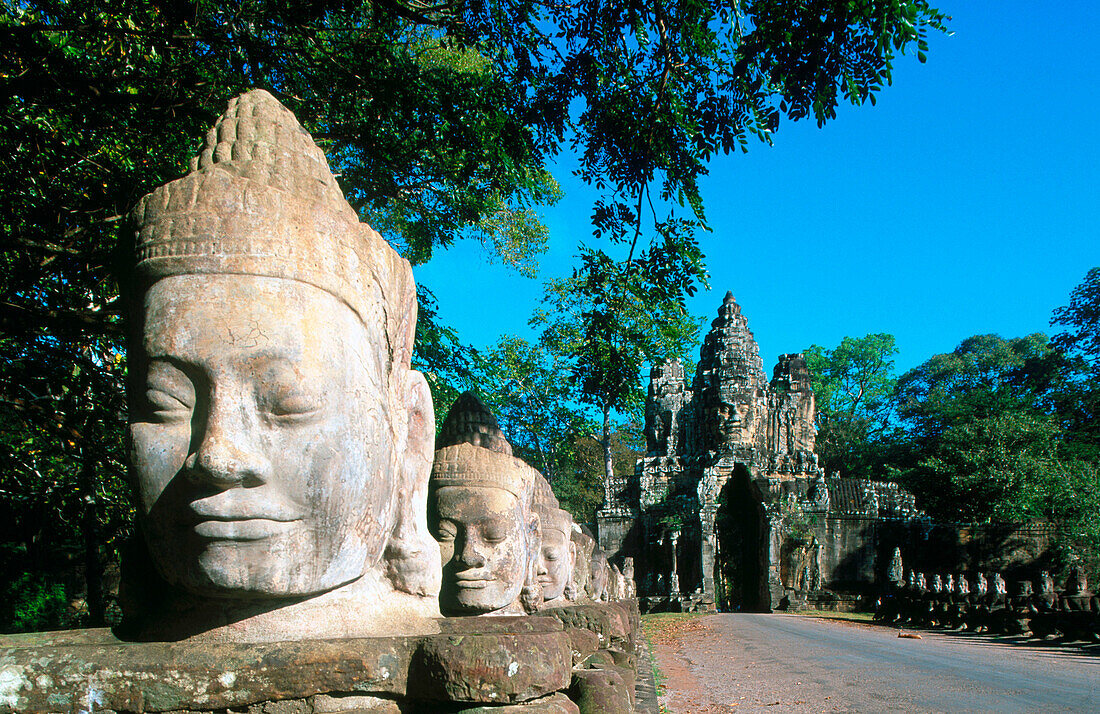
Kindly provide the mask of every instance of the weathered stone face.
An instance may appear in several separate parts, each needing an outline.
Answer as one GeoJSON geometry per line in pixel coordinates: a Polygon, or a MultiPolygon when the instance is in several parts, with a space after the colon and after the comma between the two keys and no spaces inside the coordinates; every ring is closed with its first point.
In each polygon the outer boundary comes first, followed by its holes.
{"type": "Polygon", "coordinates": [[[754,442],[756,429],[754,404],[751,395],[745,395],[744,399],[733,400],[723,399],[717,406],[713,420],[716,443],[726,446],[751,446],[754,442]]]}
{"type": "Polygon", "coordinates": [[[378,341],[349,308],[327,292],[296,281],[254,276],[180,275],[159,280],[145,295],[144,408],[135,414],[131,428],[142,524],[154,561],[165,580],[197,593],[254,597],[311,595],[349,583],[377,564],[394,521],[394,481],[398,461],[391,427],[394,406],[382,387],[383,367],[374,345],[378,341]]]}
{"type": "Polygon", "coordinates": [[[576,556],[572,578],[573,587],[579,597],[586,597],[590,576],[591,557],[596,543],[591,537],[584,533],[578,525],[574,524],[570,536],[576,556]]]}
{"type": "Polygon", "coordinates": [[[441,609],[446,614],[514,614],[522,612],[519,596],[525,582],[528,566],[530,530],[534,524],[528,522],[523,505],[516,495],[505,490],[491,487],[445,486],[436,490],[434,495],[435,519],[434,527],[443,565],[443,579],[440,596],[441,609]]]}
{"type": "Polygon", "coordinates": [[[576,555],[574,546],[566,532],[558,529],[543,528],[541,549],[539,554],[538,579],[542,587],[543,598],[549,601],[561,597],[572,576],[576,555]]]}
{"type": "Polygon", "coordinates": [[[426,496],[433,446],[434,416],[426,380],[409,367],[417,309],[410,265],[356,215],[345,199],[320,149],[287,109],[266,92],[252,91],[230,101],[186,175],[145,195],[131,214],[136,243],[130,390],[132,451],[140,524],[149,558],[165,583],[127,581],[127,621],[140,637],[192,637],[247,641],[407,632],[422,629],[418,620],[437,612],[438,551],[427,529],[426,496]]]}
{"type": "Polygon", "coordinates": [[[591,599],[597,601],[608,599],[609,565],[606,554],[597,549],[593,551],[589,566],[589,576],[586,591],[591,599]]]}

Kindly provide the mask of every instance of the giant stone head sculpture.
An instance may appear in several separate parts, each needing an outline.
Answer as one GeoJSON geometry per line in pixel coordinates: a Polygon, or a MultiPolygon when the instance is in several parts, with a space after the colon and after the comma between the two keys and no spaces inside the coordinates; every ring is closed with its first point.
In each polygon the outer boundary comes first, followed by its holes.
{"type": "MultiPolygon", "coordinates": [[[[439,556],[428,535],[424,504],[435,423],[426,381],[409,367],[416,317],[415,289],[409,265],[347,204],[320,149],[287,109],[265,91],[253,91],[232,100],[184,177],[164,185],[141,200],[133,215],[138,237],[130,386],[132,459],[138,498],[138,520],[152,563],[169,587],[207,603],[290,603],[319,598],[321,603],[341,602],[335,617],[302,616],[309,634],[372,634],[403,628],[387,612],[387,602],[403,613],[434,611],[439,556]],[[394,596],[420,597],[420,604],[394,601],[394,596]]],[[[294,637],[277,623],[262,638],[294,637]]]]}

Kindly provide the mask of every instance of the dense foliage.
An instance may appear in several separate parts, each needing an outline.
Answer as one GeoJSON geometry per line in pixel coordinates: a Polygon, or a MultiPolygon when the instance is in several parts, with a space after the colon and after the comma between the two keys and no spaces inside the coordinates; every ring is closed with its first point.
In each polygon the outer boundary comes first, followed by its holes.
{"type": "Polygon", "coordinates": [[[817,434],[816,449],[822,468],[829,474],[838,473],[844,477],[873,478],[882,472],[889,442],[893,429],[895,379],[893,357],[897,352],[894,335],[878,333],[859,338],[845,337],[834,350],[813,345],[803,353],[812,376],[816,403],[817,434]]]}
{"type": "Polygon", "coordinates": [[[893,337],[887,334],[846,339],[833,351],[814,346],[807,353],[818,398],[819,453],[826,468],[846,475],[899,480],[917,495],[920,507],[941,521],[1008,522],[1048,522],[1056,527],[1059,553],[1067,560],[1085,556],[1100,563],[1100,432],[1096,424],[1100,395],[1100,375],[1097,371],[1096,337],[1100,302],[1100,269],[1093,268],[1071,296],[1069,305],[1056,310],[1052,322],[1069,329],[1051,339],[1040,333],[1008,339],[995,335],[978,335],[965,339],[953,352],[937,355],[897,378],[892,372],[893,337]]]}

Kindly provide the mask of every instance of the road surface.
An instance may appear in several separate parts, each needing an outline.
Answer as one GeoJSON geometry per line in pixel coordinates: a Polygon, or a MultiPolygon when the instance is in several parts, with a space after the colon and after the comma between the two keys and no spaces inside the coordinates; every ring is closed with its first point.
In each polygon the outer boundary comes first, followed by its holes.
{"type": "Polygon", "coordinates": [[[1096,646],[1078,647],[1033,646],[988,636],[919,631],[921,639],[898,638],[898,629],[787,614],[718,614],[678,622],[654,640],[654,652],[665,683],[660,702],[672,714],[755,712],[1100,712],[1100,650],[1096,646]]]}

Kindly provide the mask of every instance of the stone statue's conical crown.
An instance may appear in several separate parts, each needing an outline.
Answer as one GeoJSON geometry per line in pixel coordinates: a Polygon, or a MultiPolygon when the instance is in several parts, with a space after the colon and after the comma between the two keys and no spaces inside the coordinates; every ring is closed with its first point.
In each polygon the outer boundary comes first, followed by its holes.
{"type": "Polygon", "coordinates": [[[472,391],[468,391],[459,396],[448,413],[441,428],[429,485],[434,488],[449,486],[474,486],[499,488],[511,492],[526,503],[531,501],[537,479],[541,477],[536,470],[512,455],[512,449],[491,412],[472,391]]]}
{"type": "Polygon", "coordinates": [[[438,449],[462,443],[467,443],[507,455],[512,455],[512,448],[500,428],[496,419],[485,404],[471,390],[461,394],[456,400],[449,411],[440,430],[436,445],[438,449]]]}
{"type": "Polygon", "coordinates": [[[189,274],[238,274],[291,279],[310,284],[333,294],[357,313],[366,326],[383,325],[394,363],[408,367],[415,327],[416,300],[411,268],[375,231],[361,222],[344,197],[320,148],[287,108],[264,90],[254,90],[233,99],[208,135],[188,174],[155,190],[140,201],[131,215],[137,232],[137,276],[145,287],[166,276],[189,274]]]}

